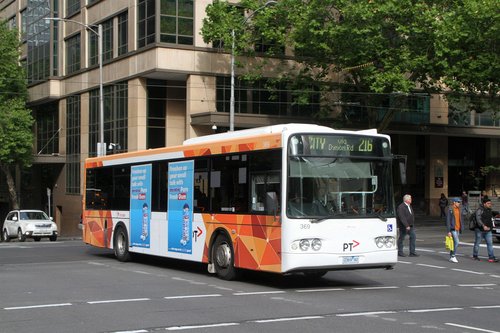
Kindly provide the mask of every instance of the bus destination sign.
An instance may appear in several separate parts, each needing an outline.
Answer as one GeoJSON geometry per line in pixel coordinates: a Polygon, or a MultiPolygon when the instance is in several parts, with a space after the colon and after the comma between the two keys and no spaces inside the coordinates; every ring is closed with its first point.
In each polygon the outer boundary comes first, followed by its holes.
{"type": "Polygon", "coordinates": [[[297,135],[292,137],[290,142],[292,155],[341,156],[390,156],[390,146],[386,138],[366,136],[345,135],[327,134],[319,135],[311,134],[309,135],[297,135]]]}

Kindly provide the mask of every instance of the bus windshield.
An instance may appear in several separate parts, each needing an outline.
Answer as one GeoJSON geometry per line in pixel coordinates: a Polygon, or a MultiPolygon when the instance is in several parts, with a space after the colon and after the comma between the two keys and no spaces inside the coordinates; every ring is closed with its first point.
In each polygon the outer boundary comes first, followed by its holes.
{"type": "Polygon", "coordinates": [[[333,219],[337,218],[376,217],[383,219],[394,216],[394,202],[392,190],[391,159],[386,156],[357,156],[353,153],[347,154],[332,157],[320,156],[313,156],[302,154],[289,154],[288,167],[288,192],[286,212],[289,218],[333,219]]]}

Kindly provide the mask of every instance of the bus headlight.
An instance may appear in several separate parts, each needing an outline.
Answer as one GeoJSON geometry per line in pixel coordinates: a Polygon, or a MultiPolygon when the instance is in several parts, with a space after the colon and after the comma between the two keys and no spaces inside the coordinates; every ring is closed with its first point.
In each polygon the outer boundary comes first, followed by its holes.
{"type": "Polygon", "coordinates": [[[315,251],[319,251],[321,249],[322,243],[320,239],[316,238],[311,241],[311,248],[315,251]]]}
{"type": "Polygon", "coordinates": [[[299,246],[302,251],[307,251],[309,248],[310,247],[310,243],[308,239],[301,239],[299,243],[299,246]]]}
{"type": "Polygon", "coordinates": [[[376,246],[379,248],[384,248],[382,247],[390,248],[394,247],[396,243],[395,238],[396,237],[388,236],[379,236],[381,237],[376,237],[375,240],[376,246]]]}

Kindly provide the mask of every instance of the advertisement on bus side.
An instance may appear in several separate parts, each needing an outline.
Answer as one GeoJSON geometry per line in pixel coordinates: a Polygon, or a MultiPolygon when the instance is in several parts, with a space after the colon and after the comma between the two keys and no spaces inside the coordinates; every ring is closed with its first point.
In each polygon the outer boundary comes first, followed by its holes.
{"type": "Polygon", "coordinates": [[[188,254],[192,254],[192,242],[191,238],[193,217],[193,196],[194,160],[189,161],[177,162],[169,163],[168,172],[168,212],[167,216],[168,220],[168,251],[188,254]]]}
{"type": "Polygon", "coordinates": [[[152,165],[150,164],[144,165],[132,166],[131,171],[130,200],[131,235],[131,246],[138,247],[150,248],[150,230],[151,208],[151,175],[152,165]]]}

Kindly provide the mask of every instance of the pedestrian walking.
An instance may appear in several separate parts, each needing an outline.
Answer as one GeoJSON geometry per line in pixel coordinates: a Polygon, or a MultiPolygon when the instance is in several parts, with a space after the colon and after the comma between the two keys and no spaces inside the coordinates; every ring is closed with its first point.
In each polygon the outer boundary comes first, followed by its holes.
{"type": "Polygon", "coordinates": [[[440,215],[441,218],[446,218],[446,208],[448,205],[448,200],[444,194],[445,193],[441,193],[439,201],[440,215]]]}
{"type": "Polygon", "coordinates": [[[462,208],[468,212],[469,211],[468,200],[468,196],[466,191],[463,191],[461,196],[462,202],[461,204],[462,208]]]}
{"type": "Polygon", "coordinates": [[[461,205],[461,201],[459,198],[455,198],[452,200],[452,204],[447,211],[446,226],[448,232],[448,236],[453,237],[454,248],[450,250],[450,256],[449,261],[455,263],[459,263],[456,257],[456,253],[459,243],[459,236],[462,232],[463,228],[463,221],[465,221],[465,217],[466,213],[461,205]]]}
{"type": "Polygon", "coordinates": [[[473,260],[480,260],[478,256],[479,252],[479,246],[483,238],[486,242],[488,255],[488,262],[497,262],[499,261],[494,255],[492,236],[493,218],[494,216],[500,214],[491,210],[492,204],[490,198],[483,198],[483,202],[481,206],[475,211],[476,217],[475,240],[473,250],[473,260]]]}
{"type": "Polygon", "coordinates": [[[415,221],[413,208],[411,207],[412,199],[411,194],[405,194],[403,197],[403,202],[398,206],[397,211],[397,223],[399,231],[398,244],[398,256],[402,257],[406,256],[403,250],[403,243],[406,235],[409,235],[409,257],[416,257],[420,256],[416,252],[416,235],[414,227],[414,223],[415,221]]]}

